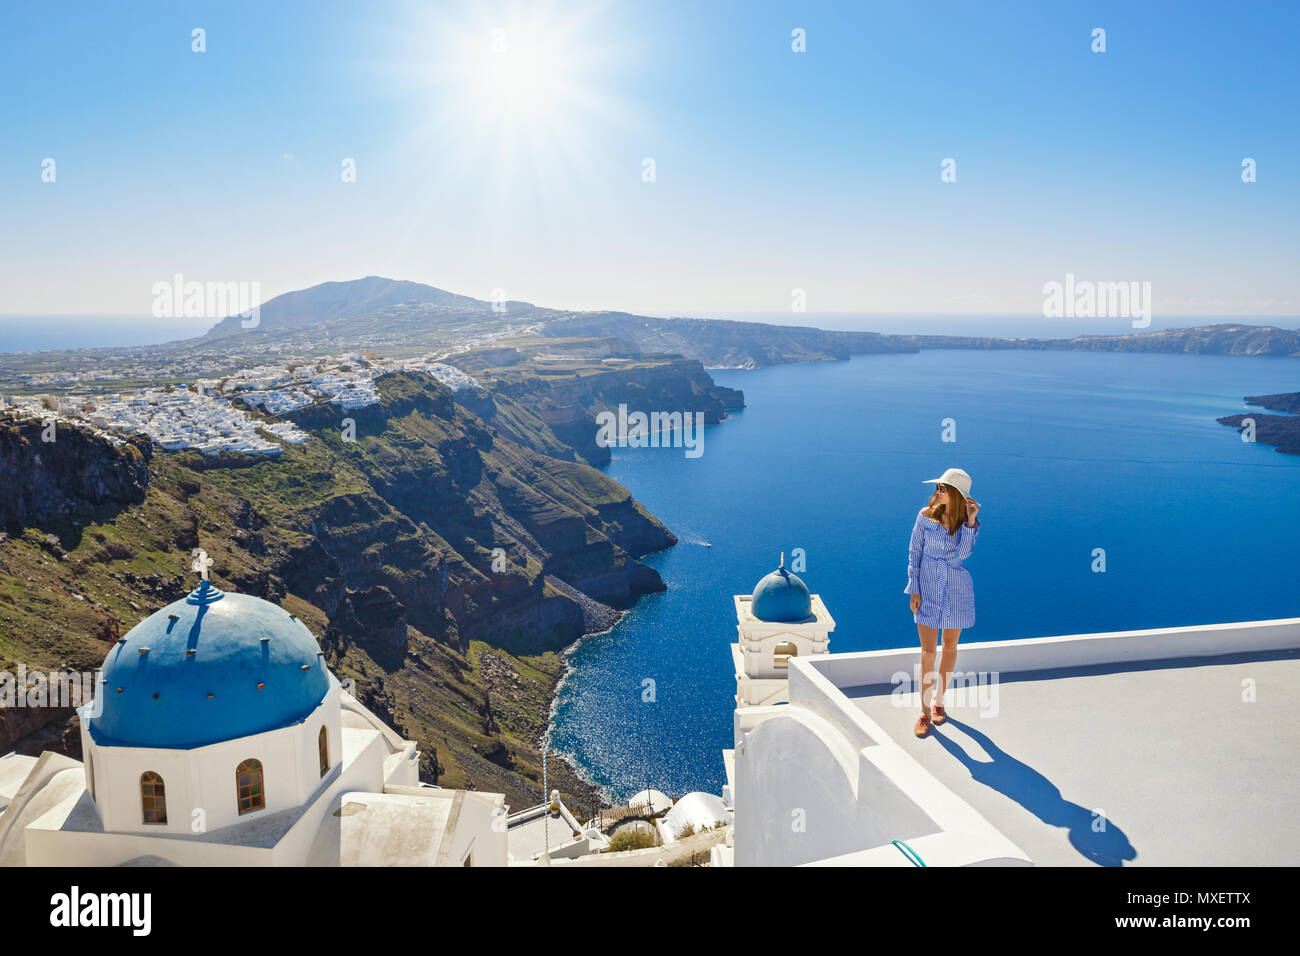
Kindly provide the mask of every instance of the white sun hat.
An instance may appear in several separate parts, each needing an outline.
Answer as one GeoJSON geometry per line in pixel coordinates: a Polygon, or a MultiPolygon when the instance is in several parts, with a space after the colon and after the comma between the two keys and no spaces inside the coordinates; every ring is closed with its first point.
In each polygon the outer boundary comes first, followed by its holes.
{"type": "Polygon", "coordinates": [[[969,498],[972,480],[968,473],[961,469],[950,468],[945,471],[941,477],[934,479],[927,479],[923,483],[943,484],[955,488],[962,493],[964,498],[969,498]]]}

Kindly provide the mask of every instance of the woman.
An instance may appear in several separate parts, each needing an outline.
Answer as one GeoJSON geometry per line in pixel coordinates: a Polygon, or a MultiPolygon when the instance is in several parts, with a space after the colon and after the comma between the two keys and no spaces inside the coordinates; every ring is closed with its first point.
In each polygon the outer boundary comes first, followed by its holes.
{"type": "Polygon", "coordinates": [[[971,576],[961,563],[971,553],[980,529],[978,518],[979,503],[969,497],[971,478],[964,470],[949,468],[941,478],[924,481],[937,485],[927,505],[918,514],[909,545],[908,593],[921,644],[921,716],[913,727],[916,737],[926,737],[932,722],[940,725],[947,718],[942,702],[948,680],[955,668],[958,641],[961,630],[974,625],[974,602],[971,576]],[[934,697],[933,718],[928,704],[934,683],[937,638],[941,629],[943,646],[937,693],[934,697]]]}

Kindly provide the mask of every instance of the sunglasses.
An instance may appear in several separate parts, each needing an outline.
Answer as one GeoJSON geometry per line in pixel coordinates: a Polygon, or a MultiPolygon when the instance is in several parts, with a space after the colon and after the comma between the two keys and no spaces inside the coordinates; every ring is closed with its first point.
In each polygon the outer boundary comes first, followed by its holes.
{"type": "Polygon", "coordinates": [[[945,485],[941,484],[937,484],[936,489],[937,493],[942,494],[946,494],[948,489],[945,485]]]}

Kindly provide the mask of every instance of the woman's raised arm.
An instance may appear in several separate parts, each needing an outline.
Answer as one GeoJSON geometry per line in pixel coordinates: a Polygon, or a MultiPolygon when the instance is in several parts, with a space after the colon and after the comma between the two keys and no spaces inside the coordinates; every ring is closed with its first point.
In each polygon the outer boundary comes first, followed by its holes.
{"type": "Polygon", "coordinates": [[[978,517],[973,527],[963,522],[958,533],[959,537],[958,544],[958,558],[963,560],[970,555],[977,539],[980,528],[978,517]]]}

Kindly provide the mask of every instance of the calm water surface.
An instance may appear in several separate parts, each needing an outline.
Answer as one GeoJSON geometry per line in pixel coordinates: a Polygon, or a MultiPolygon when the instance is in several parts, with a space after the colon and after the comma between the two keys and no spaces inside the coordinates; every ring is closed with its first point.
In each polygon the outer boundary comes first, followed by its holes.
{"type": "Polygon", "coordinates": [[[1246,442],[1215,417],[1250,410],[1242,396],[1300,390],[1300,361],[1292,359],[1105,353],[951,351],[857,357],[848,362],[711,373],[718,383],[744,389],[748,408],[705,432],[703,456],[689,460],[679,448],[616,449],[607,470],[681,538],[676,548],[647,558],[669,585],[668,592],[643,599],[613,631],[583,641],[556,704],[550,741],[620,800],[649,785],[676,796],[693,789],[719,793],[725,780],[720,752],[731,744],[734,677],[728,645],[737,639],[732,594],[744,593],[798,547],[807,555],[803,580],[821,596],[838,624],[830,641],[833,653],[904,646],[918,642],[904,589],[909,531],[930,490],[920,482],[955,466],[969,471],[981,510],[981,538],[967,564],[974,581],[977,621],[960,640],[975,641],[1300,616],[1300,563],[1295,546],[1294,499],[1300,488],[1300,458],[1246,442]],[[945,418],[956,420],[956,443],[940,440],[945,418]],[[1105,549],[1105,573],[1092,571],[1096,548],[1105,549]]]}

